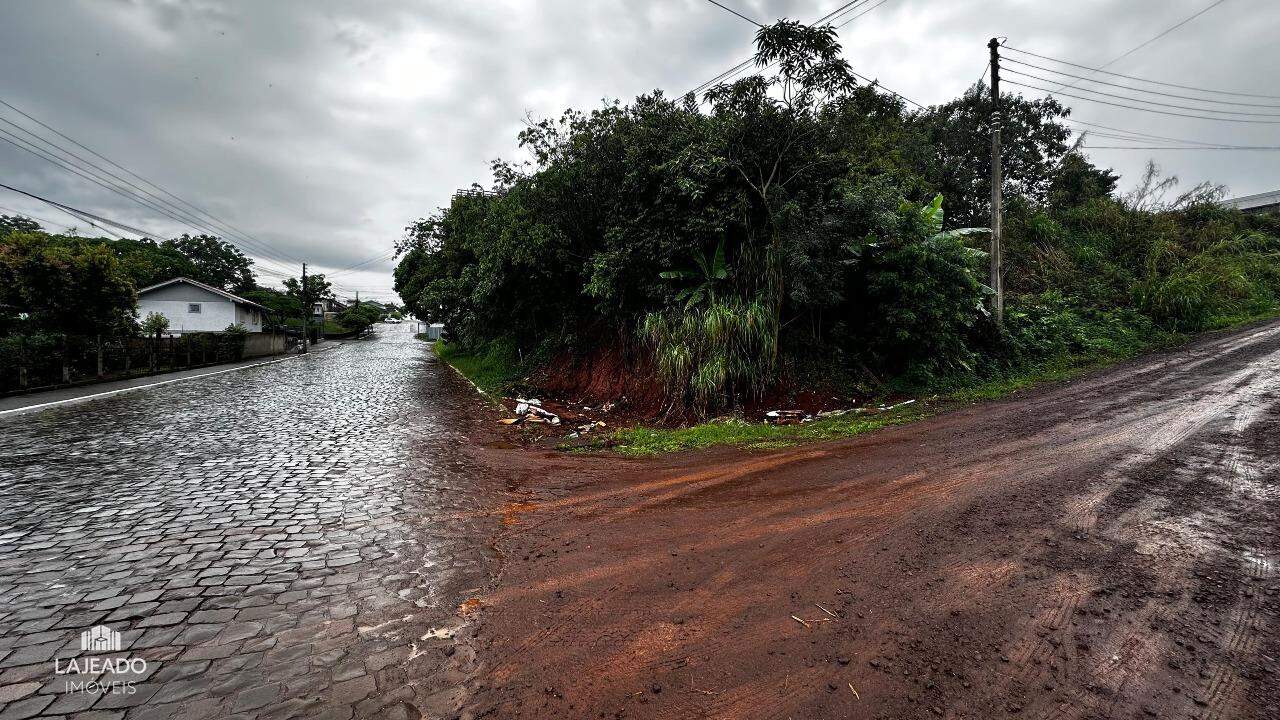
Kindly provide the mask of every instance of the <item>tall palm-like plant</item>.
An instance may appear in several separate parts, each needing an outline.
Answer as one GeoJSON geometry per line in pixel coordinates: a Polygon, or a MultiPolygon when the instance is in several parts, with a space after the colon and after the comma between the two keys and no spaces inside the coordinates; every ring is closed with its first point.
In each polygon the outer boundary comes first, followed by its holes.
{"type": "Polygon", "coordinates": [[[705,256],[695,255],[696,267],[661,272],[660,277],[664,279],[693,281],[696,283],[678,291],[676,295],[677,302],[684,302],[687,309],[700,304],[705,300],[711,303],[715,303],[717,283],[726,280],[729,275],[725,253],[725,240],[721,238],[713,254],[705,256]]]}

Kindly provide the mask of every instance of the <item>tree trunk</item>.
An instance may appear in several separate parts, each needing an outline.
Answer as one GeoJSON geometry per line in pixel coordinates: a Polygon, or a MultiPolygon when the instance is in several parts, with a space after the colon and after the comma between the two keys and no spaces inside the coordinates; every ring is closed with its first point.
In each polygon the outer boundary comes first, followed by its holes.
{"type": "Polygon", "coordinates": [[[102,338],[99,333],[96,337],[96,347],[97,363],[96,374],[97,378],[102,378],[104,375],[104,355],[102,338]]]}

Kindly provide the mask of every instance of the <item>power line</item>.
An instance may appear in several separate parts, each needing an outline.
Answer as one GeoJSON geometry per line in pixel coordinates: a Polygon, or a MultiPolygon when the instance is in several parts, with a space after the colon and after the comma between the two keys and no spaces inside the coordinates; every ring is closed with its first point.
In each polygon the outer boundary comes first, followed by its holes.
{"type": "MultiPolygon", "coordinates": [[[[92,181],[92,177],[62,165],[54,159],[36,148],[27,146],[22,140],[0,129],[0,140],[61,167],[77,175],[92,181]]],[[[148,231],[131,228],[125,231],[145,237],[153,237],[158,234],[148,231]]],[[[117,237],[122,237],[117,234],[111,233],[117,237]]]]}
{"type": "Polygon", "coordinates": [[[38,221],[46,225],[51,225],[60,227],[66,230],[74,229],[74,226],[68,225],[64,223],[52,221],[42,217],[26,212],[3,206],[0,206],[0,210],[11,213],[10,217],[24,217],[38,221]]]}
{"type": "Polygon", "coordinates": [[[342,268],[327,274],[326,277],[330,277],[354,271],[359,268],[376,262],[393,258],[399,253],[393,249],[392,251],[350,266],[342,268]]]}
{"type": "Polygon", "coordinates": [[[1275,151],[1280,150],[1280,146],[1211,146],[1207,147],[1191,146],[1106,146],[1084,145],[1088,149],[1144,150],[1213,150],[1236,151],[1244,150],[1251,151],[1275,151]]]}
{"type": "MultiPolygon", "coordinates": [[[[66,208],[53,206],[64,214],[79,222],[86,223],[93,228],[101,230],[109,234],[118,239],[123,239],[123,236],[107,228],[101,227],[96,223],[80,215],[73,212],[66,208]]],[[[8,188],[25,195],[29,194],[12,188],[8,188]]],[[[67,226],[70,230],[73,226],[67,226]]]]}
{"type": "MultiPolygon", "coordinates": [[[[36,124],[111,165],[141,182],[150,186],[188,208],[208,218],[217,225],[225,229],[218,234],[229,234],[238,236],[246,242],[270,249],[270,244],[256,240],[240,229],[176,195],[164,187],[141,176],[26,112],[1,98],[0,104],[36,124]]],[[[286,252],[280,251],[285,257],[297,262],[301,262],[286,252]]],[[[271,258],[271,253],[266,251],[265,255],[271,258]]]]}
{"type": "Polygon", "coordinates": [[[1215,146],[1226,145],[1226,143],[1215,143],[1177,138],[1159,135],[1138,131],[1129,130],[1076,119],[1069,117],[1063,119],[1064,121],[1080,125],[1118,132],[1140,137],[1151,140],[1161,140],[1182,143],[1215,146]]]}
{"type": "MultiPolygon", "coordinates": [[[[1163,107],[1201,112],[1249,116],[1256,117],[1280,117],[1280,113],[1266,113],[1231,110],[1220,110],[1211,108],[1195,107],[1168,103],[1123,95],[1087,88],[1078,88],[1072,88],[1080,92],[1090,93],[1107,97],[1125,100],[1163,107]]],[[[1051,84],[1056,81],[1016,70],[1006,69],[1007,72],[1051,84]]]]}
{"type": "MultiPolygon", "coordinates": [[[[0,187],[47,204],[88,224],[93,227],[101,229],[123,240],[121,235],[113,231],[108,227],[100,227],[95,221],[145,238],[154,237],[153,233],[53,200],[0,182],[0,187]]],[[[263,274],[284,278],[291,276],[270,268],[259,267],[258,271],[263,274]]]]}
{"type": "Polygon", "coordinates": [[[1001,58],[1009,62],[1047,72],[1097,84],[1143,93],[1207,103],[1212,103],[1250,107],[1273,108],[1280,108],[1280,104],[1247,103],[1225,100],[1217,100],[1173,93],[1168,93],[1155,90],[1149,90],[1080,76],[1018,60],[1013,58],[1001,58]]]}
{"type": "MultiPolygon", "coordinates": [[[[208,232],[212,229],[192,221],[187,217],[182,217],[153,202],[135,194],[105,178],[100,174],[76,164],[74,160],[68,160],[55,156],[26,140],[0,127],[0,139],[26,152],[36,156],[66,171],[169,218],[181,224],[185,224],[199,232],[208,232]]],[[[79,157],[20,126],[0,117],[0,122],[7,123],[64,155],[79,157]]],[[[142,235],[154,238],[160,234],[147,231],[142,235]]],[[[119,178],[105,169],[98,168],[112,177],[119,178]]],[[[79,159],[96,168],[100,166],[79,159]]],[[[222,234],[215,230],[211,230],[216,234],[222,234]]],[[[254,261],[261,265],[262,261],[254,261]]],[[[255,251],[244,248],[249,252],[255,251]]]]}
{"type": "MultiPolygon", "coordinates": [[[[0,117],[0,121],[34,139],[61,155],[56,161],[42,152],[41,157],[69,171],[68,164],[79,170],[76,174],[107,189],[180,223],[185,224],[200,232],[222,233],[196,221],[178,208],[171,208],[166,201],[108,170],[6,118],[0,117]],[[107,176],[149,196],[151,200],[144,200],[135,193],[107,179],[107,176]]],[[[0,131],[32,147],[30,141],[20,139],[0,128],[0,131]]]]}
{"type": "Polygon", "coordinates": [[[1045,88],[1011,81],[1006,81],[1011,85],[1026,88],[1043,92],[1047,94],[1093,102],[1101,104],[1164,115],[1227,122],[1255,124],[1280,124],[1280,121],[1259,120],[1236,118],[1226,118],[1206,116],[1171,112],[1111,102],[1094,98],[1086,97],[1053,91],[1045,88]]]}
{"type": "Polygon", "coordinates": [[[871,7],[866,9],[842,23],[835,26],[837,30],[846,26],[864,15],[873,11],[890,0],[880,0],[876,4],[871,7]]]}
{"type": "Polygon", "coordinates": [[[86,218],[90,218],[145,238],[154,236],[150,232],[85,211],[73,207],[0,182],[0,187],[40,201],[73,214],[75,216],[82,216],[86,218]]]}
{"type": "MultiPolygon", "coordinates": [[[[709,86],[726,80],[730,77],[741,72],[754,61],[754,57],[742,62],[690,91],[692,93],[697,93],[709,86]]],[[[878,80],[874,80],[851,70],[853,75],[921,109],[925,109],[924,105],[888,87],[878,80]]],[[[869,0],[855,0],[844,5],[813,23],[815,25],[825,21],[836,19],[841,15],[851,12],[859,3],[864,4],[869,0]]],[[[890,0],[880,0],[834,28],[840,29],[884,4],[890,0]]],[[[778,63],[774,62],[761,69],[767,69],[778,63]]]]}
{"type": "Polygon", "coordinates": [[[1280,96],[1237,92],[1183,85],[1118,73],[1108,71],[1021,49],[1005,45],[1002,48],[1027,55],[1073,67],[1131,80],[1169,87],[1200,92],[1233,96],[1280,100],[1280,96]]]}
{"type": "Polygon", "coordinates": [[[715,0],[707,0],[708,2],[758,27],[763,27],[763,25],[757,21],[715,0]]]}
{"type": "MultiPolygon", "coordinates": [[[[203,230],[200,226],[189,223],[151,202],[147,201],[104,179],[99,175],[49,153],[3,128],[0,128],[0,140],[42,159],[70,173],[89,181],[114,193],[181,223],[189,225],[199,231],[203,230]]],[[[126,231],[146,237],[156,237],[161,234],[121,225],[103,218],[103,222],[113,223],[126,231]]],[[[13,126],[57,149],[57,147],[32,134],[19,126],[13,126]]],[[[253,260],[261,267],[266,267],[260,260],[253,260]]],[[[90,222],[91,226],[98,227],[95,223],[90,222]]],[[[111,234],[120,237],[116,232],[111,234]]],[[[8,122],[0,117],[0,121],[8,122]]]]}
{"type": "MultiPolygon", "coordinates": [[[[1100,70],[1110,66],[1146,47],[1220,5],[1227,0],[1216,0],[1209,5],[1165,30],[1116,57],[1101,66],[1100,70]]],[[[1075,83],[1068,85],[1064,85],[1058,89],[1068,87],[1074,87],[1075,83]]]]}

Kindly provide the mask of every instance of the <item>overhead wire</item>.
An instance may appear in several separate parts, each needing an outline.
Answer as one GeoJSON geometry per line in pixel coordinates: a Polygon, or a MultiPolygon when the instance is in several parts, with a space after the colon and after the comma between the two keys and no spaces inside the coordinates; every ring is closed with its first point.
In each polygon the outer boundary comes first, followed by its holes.
{"type": "Polygon", "coordinates": [[[1103,70],[1099,68],[1076,63],[1018,48],[1003,44],[1002,48],[1034,57],[1078,68],[1135,81],[1199,92],[1233,96],[1280,100],[1280,96],[1230,91],[1177,84],[1103,70]]]}
{"type": "MultiPolygon", "coordinates": [[[[1128,50],[1104,64],[1098,70],[1104,69],[1148,46],[1159,40],[1220,5],[1227,0],[1215,0],[1204,8],[1182,20],[1151,38],[1128,50]]],[[[1061,85],[1059,89],[1074,87],[1077,83],[1061,85]]]]}
{"type": "MultiPolygon", "coordinates": [[[[148,201],[105,179],[99,174],[51,154],[40,147],[0,127],[0,140],[42,159],[68,172],[173,220],[201,232],[208,232],[209,228],[188,222],[152,202],[148,201]]],[[[159,237],[162,233],[156,233],[148,230],[138,232],[145,237],[159,237]]],[[[264,266],[263,261],[258,258],[250,258],[260,266],[264,266]]],[[[29,131],[15,125],[19,129],[31,135],[29,131]]],[[[6,119],[0,118],[0,121],[8,123],[6,119]]],[[[246,248],[242,248],[250,253],[254,252],[246,248]]],[[[274,260],[278,265],[282,261],[274,260]]],[[[238,247],[237,243],[231,242],[238,247]]]]}
{"type": "Polygon", "coordinates": [[[1092,83],[1143,93],[1207,103],[1214,103],[1226,105],[1234,105],[1246,107],[1275,108],[1280,109],[1280,104],[1248,103],[1226,100],[1218,100],[1174,93],[1168,93],[1156,90],[1151,90],[1089,78],[1025,62],[1009,57],[1002,57],[1001,60],[1055,74],[1078,79],[1092,83]]]}
{"type": "Polygon", "coordinates": [[[1226,143],[1215,143],[1196,140],[1192,140],[1148,133],[1147,132],[1124,129],[1088,121],[1079,120],[1073,117],[1066,117],[1063,121],[1088,127],[1096,128],[1140,137],[1147,140],[1158,140],[1181,143],[1204,145],[1222,145],[1226,143]]]}
{"type": "MultiPolygon", "coordinates": [[[[1155,106],[1202,112],[1255,117],[1280,117],[1280,113],[1268,113],[1232,110],[1221,110],[1210,108],[1195,107],[1133,97],[1089,88],[1076,87],[1072,90],[1118,99],[1147,104],[1155,106]]],[[[1008,73],[1052,84],[1057,81],[1011,69],[1004,69],[1008,73]]]]}
{"type": "Polygon", "coordinates": [[[708,0],[706,1],[730,13],[735,16],[748,22],[758,27],[763,27],[763,25],[757,21],[732,8],[725,5],[715,0],[708,0]]]}
{"type": "Polygon", "coordinates": [[[1004,81],[1011,85],[1040,91],[1050,95],[1065,97],[1128,109],[1170,116],[1191,118],[1225,122],[1256,124],[1280,124],[1280,121],[1274,121],[1239,118],[1227,118],[1172,112],[1137,106],[1129,105],[1059,92],[1033,85],[1011,81],[1004,81]]]}
{"type": "Polygon", "coordinates": [[[262,248],[252,252],[272,258],[275,252],[295,262],[302,262],[285,251],[276,249],[268,243],[256,239],[230,223],[178,196],[163,186],[144,177],[73,138],[0,97],[0,105],[9,109],[35,124],[98,158],[141,182],[155,189],[194,212],[205,217],[221,230],[217,235],[236,237],[253,247],[262,248]]]}

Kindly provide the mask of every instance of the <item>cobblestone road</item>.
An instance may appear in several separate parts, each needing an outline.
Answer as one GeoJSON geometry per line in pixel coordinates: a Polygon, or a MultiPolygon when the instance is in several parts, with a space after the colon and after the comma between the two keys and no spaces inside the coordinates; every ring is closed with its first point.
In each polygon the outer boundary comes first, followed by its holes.
{"type": "Polygon", "coordinates": [[[0,719],[57,716],[88,718],[320,717],[337,718],[448,716],[457,704],[469,650],[450,638],[458,605],[488,579],[487,528],[462,518],[480,502],[482,481],[459,448],[475,395],[434,360],[405,326],[388,326],[378,338],[276,363],[0,420],[0,719]],[[68,675],[71,659],[84,671],[81,633],[101,623],[121,633],[122,648],[96,657],[146,659],[145,672],[122,673],[119,667],[68,675]],[[67,692],[69,682],[88,682],[98,692],[67,692]]]}

